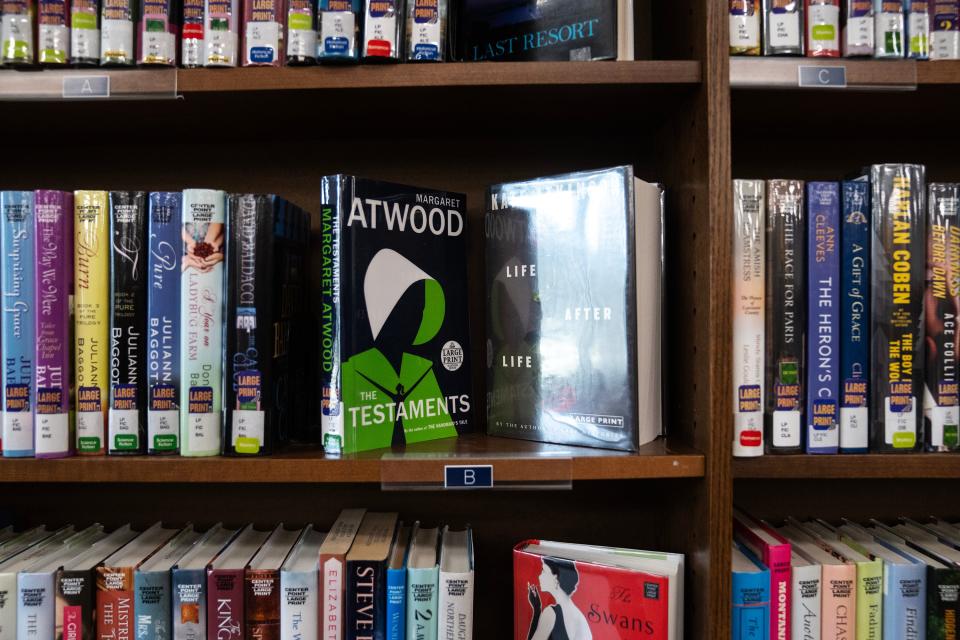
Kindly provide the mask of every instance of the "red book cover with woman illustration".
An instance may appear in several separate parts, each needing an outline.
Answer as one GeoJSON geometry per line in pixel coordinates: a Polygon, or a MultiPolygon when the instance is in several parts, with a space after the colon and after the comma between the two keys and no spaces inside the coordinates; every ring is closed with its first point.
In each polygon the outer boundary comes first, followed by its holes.
{"type": "MultiPolygon", "coordinates": [[[[514,549],[514,598],[515,640],[618,640],[671,638],[670,611],[674,608],[670,600],[670,577],[629,568],[635,558],[630,551],[580,545],[570,545],[533,540],[520,543],[514,549]]],[[[679,566],[682,574],[682,559],[679,566]]]]}

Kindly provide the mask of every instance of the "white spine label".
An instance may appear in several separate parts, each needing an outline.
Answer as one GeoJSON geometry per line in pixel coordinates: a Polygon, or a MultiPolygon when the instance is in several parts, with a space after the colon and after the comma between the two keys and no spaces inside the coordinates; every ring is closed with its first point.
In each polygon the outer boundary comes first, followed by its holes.
{"type": "Polygon", "coordinates": [[[891,409],[891,400],[888,396],[885,400],[885,443],[889,445],[899,444],[904,448],[911,448],[916,441],[916,408],[917,400],[914,396],[910,398],[910,408],[898,412],[891,409]],[[896,437],[902,434],[909,434],[904,438],[896,437]],[[909,447],[904,446],[903,442],[910,442],[909,447]]]}
{"type": "Polygon", "coordinates": [[[365,45],[364,50],[366,56],[396,57],[396,30],[397,18],[395,14],[378,17],[366,16],[364,33],[365,45]]]}
{"type": "Polygon", "coordinates": [[[315,57],[317,53],[317,33],[312,30],[307,30],[290,28],[288,31],[287,56],[315,57]]]}
{"type": "Polygon", "coordinates": [[[903,55],[903,41],[904,21],[902,13],[881,13],[876,16],[876,51],[878,55],[882,55],[898,57],[903,55]]]}
{"type": "Polygon", "coordinates": [[[175,60],[176,43],[174,34],[166,31],[161,32],[145,31],[142,32],[141,37],[143,52],[143,62],[154,63],[168,63],[172,64],[175,60]]]}
{"type": "Polygon", "coordinates": [[[232,415],[232,446],[244,453],[254,453],[264,446],[265,418],[265,412],[257,410],[233,410],[232,415]],[[240,439],[257,441],[256,450],[245,450],[252,447],[252,443],[246,444],[240,443],[240,439]]]}
{"type": "Polygon", "coordinates": [[[815,49],[839,50],[840,16],[840,7],[835,5],[808,5],[809,16],[808,21],[808,35],[809,45],[815,49]]]}
{"type": "Polygon", "coordinates": [[[204,41],[206,64],[212,66],[236,66],[237,62],[238,38],[237,33],[231,29],[221,28],[221,22],[232,21],[232,18],[213,18],[208,14],[206,20],[205,37],[204,41]],[[215,28],[214,22],[218,23],[215,28]]]}
{"type": "Polygon", "coordinates": [[[755,12],[753,15],[731,15],[729,24],[730,36],[730,43],[732,47],[745,48],[759,47],[759,38],[760,28],[759,13],[755,12]]]}
{"type": "Polygon", "coordinates": [[[269,21],[271,22],[247,22],[245,32],[246,54],[246,62],[254,64],[272,64],[277,60],[278,56],[280,29],[280,23],[269,21]]]}
{"type": "Polygon", "coordinates": [[[869,433],[869,409],[865,407],[840,407],[840,447],[846,449],[867,449],[869,433]]]}
{"type": "Polygon", "coordinates": [[[101,60],[116,57],[124,57],[133,60],[134,25],[131,21],[125,20],[103,19],[101,23],[102,30],[101,39],[101,60]]]}
{"type": "Polygon", "coordinates": [[[863,17],[854,17],[848,18],[846,28],[846,41],[848,47],[874,49],[874,20],[873,16],[865,16],[863,17]]]}
{"type": "Polygon", "coordinates": [[[96,438],[102,445],[104,437],[103,415],[101,411],[85,412],[77,411],[77,436],[78,442],[85,438],[96,438]]]}
{"type": "Polygon", "coordinates": [[[138,441],[132,448],[130,445],[120,446],[116,443],[117,436],[133,436],[136,442],[139,438],[139,411],[135,409],[126,409],[122,410],[112,409],[109,412],[109,423],[110,449],[136,449],[139,445],[138,441]]]}
{"type": "Polygon", "coordinates": [[[187,434],[187,448],[190,452],[197,453],[220,451],[220,415],[216,413],[190,413],[187,434]]]}
{"type": "Polygon", "coordinates": [[[5,450],[14,451],[34,450],[34,439],[32,413],[28,411],[3,411],[3,446],[5,450]]]}
{"type": "Polygon", "coordinates": [[[799,447],[801,444],[801,413],[798,411],[774,411],[772,421],[772,445],[776,447],[799,447]]]}
{"type": "Polygon", "coordinates": [[[179,436],[179,411],[175,410],[154,411],[152,410],[148,412],[148,447],[155,447],[154,443],[157,437],[171,437],[175,439],[179,436]]]}
{"type": "Polygon", "coordinates": [[[930,54],[932,59],[956,59],[960,58],[960,32],[954,31],[936,31],[931,34],[931,50],[930,54]]]}
{"type": "Polygon", "coordinates": [[[4,59],[21,58],[17,53],[23,51],[28,53],[29,58],[23,58],[24,61],[33,61],[33,33],[30,15],[25,14],[4,14],[0,20],[0,37],[2,37],[2,47],[4,59]]]}
{"type": "Polygon", "coordinates": [[[800,26],[799,13],[774,13],[772,12],[768,14],[770,21],[769,35],[770,39],[770,46],[775,48],[800,47],[800,26]]]}
{"type": "Polygon", "coordinates": [[[44,51],[57,52],[66,52],[69,39],[69,29],[63,25],[47,25],[41,24],[39,27],[39,36],[41,55],[44,51]]]}
{"type": "Polygon", "coordinates": [[[356,24],[355,15],[351,12],[322,12],[320,16],[320,37],[318,55],[341,55],[348,56],[353,55],[356,46],[354,39],[356,24]]]}
{"type": "Polygon", "coordinates": [[[36,421],[36,451],[37,455],[61,453],[67,452],[69,448],[69,415],[65,413],[55,414],[37,414],[36,421]]]}
{"type": "Polygon", "coordinates": [[[98,59],[100,56],[100,41],[101,37],[99,29],[85,29],[73,28],[71,31],[71,58],[77,59],[79,58],[98,59]]]}

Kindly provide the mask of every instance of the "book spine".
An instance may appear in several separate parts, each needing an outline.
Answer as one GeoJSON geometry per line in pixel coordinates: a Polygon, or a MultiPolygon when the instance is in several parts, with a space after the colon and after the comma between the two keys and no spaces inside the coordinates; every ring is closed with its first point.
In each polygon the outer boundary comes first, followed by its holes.
{"type": "Polygon", "coordinates": [[[204,36],[205,4],[204,0],[183,0],[181,7],[182,16],[181,21],[181,49],[180,58],[181,66],[185,68],[194,68],[202,66],[204,61],[204,36]]]}
{"type": "MultiPolygon", "coordinates": [[[[281,640],[303,640],[321,638],[319,621],[320,601],[318,597],[318,572],[314,570],[305,572],[281,571],[281,597],[280,610],[281,640]]],[[[322,639],[327,640],[325,634],[322,639]]]]}
{"type": "Polygon", "coordinates": [[[878,560],[857,563],[857,640],[875,640],[881,638],[882,631],[883,579],[883,563],[878,560]]]}
{"type": "Polygon", "coordinates": [[[733,281],[734,399],[735,412],[733,454],[739,457],[758,456],[763,454],[764,317],[764,196],[765,186],[763,181],[734,180],[734,207],[735,217],[734,260],[737,267],[733,281]]]}
{"type": "Polygon", "coordinates": [[[70,7],[70,64],[81,66],[94,66],[99,64],[100,58],[100,0],[71,0],[70,7]]]}
{"type": "Polygon", "coordinates": [[[345,621],[346,571],[344,556],[340,554],[320,554],[320,589],[322,608],[321,617],[324,636],[324,640],[344,640],[346,625],[345,621]]]}
{"type": "Polygon", "coordinates": [[[223,383],[222,352],[224,278],[223,268],[225,229],[225,195],[222,191],[191,189],[183,193],[183,261],[181,287],[181,402],[186,404],[186,411],[181,411],[181,454],[187,456],[214,456],[221,452],[221,420],[223,383]]]}
{"type": "Polygon", "coordinates": [[[792,583],[791,602],[791,636],[796,640],[821,640],[821,565],[792,566],[791,579],[792,583]]]}
{"type": "Polygon", "coordinates": [[[811,57],[839,57],[841,53],[840,39],[841,27],[840,15],[841,13],[840,0],[806,0],[806,39],[807,45],[806,56],[811,57]]]}
{"type": "Polygon", "coordinates": [[[874,165],[871,173],[873,209],[872,242],[872,306],[871,444],[874,451],[916,451],[922,446],[920,398],[922,393],[924,338],[922,322],[924,281],[926,264],[923,258],[926,244],[924,200],[924,167],[920,165],[874,165]]]}
{"type": "Polygon", "coordinates": [[[237,67],[239,40],[240,0],[205,0],[204,13],[205,17],[204,36],[204,66],[215,67],[237,67]]]}
{"type": "Polygon", "coordinates": [[[154,571],[150,572],[136,571],[134,576],[135,594],[134,607],[136,638],[149,638],[153,640],[171,640],[172,614],[170,571],[154,571]]]}
{"type": "Polygon", "coordinates": [[[26,640],[35,638],[39,640],[48,639],[53,639],[55,634],[54,577],[53,572],[39,573],[20,572],[17,579],[17,628],[16,637],[26,640]]]}
{"type": "Polygon", "coordinates": [[[95,611],[96,607],[96,580],[93,571],[61,571],[56,572],[56,629],[55,640],[81,640],[96,637],[95,611]]]}
{"type": "Polygon", "coordinates": [[[957,623],[960,612],[960,598],[958,598],[957,575],[957,569],[927,567],[927,589],[926,596],[927,608],[926,639],[931,640],[954,640],[958,639],[957,630],[957,623]]]}
{"type": "Polygon", "coordinates": [[[245,590],[245,601],[244,605],[245,617],[246,637],[267,640],[280,640],[281,635],[280,618],[281,593],[279,572],[275,570],[252,570],[248,569],[244,578],[245,590]]]}
{"type": "Polygon", "coordinates": [[[288,0],[286,15],[286,33],[284,39],[286,43],[285,60],[286,65],[301,65],[314,64],[317,56],[317,17],[315,0],[288,0]]]}
{"type": "Polygon", "coordinates": [[[145,366],[146,348],[147,277],[144,259],[148,249],[145,192],[115,192],[110,192],[112,249],[111,258],[111,308],[110,331],[111,336],[109,434],[108,452],[112,455],[144,453],[145,449],[147,403],[145,366]]]}
{"type": "Polygon", "coordinates": [[[455,573],[439,572],[438,630],[437,637],[441,640],[472,640],[473,636],[474,608],[474,576],[472,571],[467,573],[455,573]]]}
{"type": "Polygon", "coordinates": [[[346,603],[346,625],[343,640],[364,640],[368,639],[385,640],[386,618],[386,591],[384,561],[347,561],[346,603]]]}
{"type": "Polygon", "coordinates": [[[891,1],[887,0],[874,0],[875,18],[875,43],[874,58],[904,58],[905,22],[904,9],[902,0],[891,1]]]}
{"type": "Polygon", "coordinates": [[[822,590],[822,605],[821,614],[822,618],[821,637],[826,638],[835,638],[839,640],[853,640],[856,636],[856,574],[855,567],[848,565],[823,565],[822,590]]]}
{"type": "Polygon", "coordinates": [[[75,251],[74,278],[75,300],[75,330],[76,448],[78,455],[102,455],[105,451],[105,421],[107,408],[109,365],[109,320],[110,244],[107,193],[102,191],[77,191],[75,195],[75,251]]]}
{"type": "Polygon", "coordinates": [[[758,56],[761,52],[761,26],[760,22],[761,16],[760,0],[740,0],[729,3],[729,38],[730,44],[729,51],[730,55],[749,55],[758,56]]]}
{"type": "Polygon", "coordinates": [[[156,192],[149,195],[149,223],[147,357],[147,447],[149,454],[175,454],[179,448],[180,414],[180,304],[182,228],[182,194],[178,192],[156,192]]]}
{"type": "Polygon", "coordinates": [[[764,0],[764,55],[803,55],[804,51],[803,42],[804,29],[803,22],[803,3],[798,2],[786,3],[773,0],[764,0]]]}
{"type": "Polygon", "coordinates": [[[0,572],[0,639],[5,640],[16,640],[17,624],[17,573],[5,570],[0,572]]]}
{"type": "Polygon", "coordinates": [[[72,455],[74,438],[70,410],[70,359],[72,344],[70,332],[69,295],[72,288],[73,239],[72,235],[73,195],[66,192],[40,190],[35,193],[35,251],[36,255],[35,320],[35,360],[36,370],[32,392],[35,403],[35,449],[37,458],[56,458],[72,455]]]}
{"type": "Polygon", "coordinates": [[[324,449],[327,455],[338,455],[343,452],[345,444],[343,395],[341,369],[341,319],[340,315],[341,277],[341,232],[340,223],[347,191],[345,181],[350,179],[337,176],[323,179],[321,185],[321,242],[322,266],[321,270],[320,333],[321,368],[320,374],[321,396],[321,424],[324,449]]]}
{"type": "MultiPolygon", "coordinates": [[[[387,586],[386,597],[387,601],[386,622],[386,640],[404,640],[406,636],[406,627],[408,620],[406,616],[407,598],[407,591],[409,586],[407,582],[407,572],[404,568],[399,569],[389,568],[387,572],[387,586]]],[[[429,636],[425,629],[422,638],[431,638],[435,640],[436,618],[436,605],[430,610],[429,620],[434,631],[433,636],[429,636]]],[[[420,621],[418,626],[426,626],[426,622],[420,621]]],[[[409,638],[417,638],[417,635],[410,635],[409,638]]],[[[432,590],[436,594],[436,585],[432,590]]]]}
{"type": "Polygon", "coordinates": [[[97,567],[96,615],[97,637],[102,639],[111,638],[134,638],[134,573],[131,567],[121,568],[97,567]]]}
{"type": "Polygon", "coordinates": [[[875,49],[875,22],[873,6],[873,0],[845,0],[844,56],[872,56],[875,49]]]}
{"type": "Polygon", "coordinates": [[[867,181],[849,181],[843,183],[843,207],[841,229],[842,240],[840,278],[841,290],[840,325],[840,423],[839,446],[843,453],[866,453],[869,447],[869,300],[870,296],[869,225],[870,216],[869,187],[867,181]]]}
{"type": "Polygon", "coordinates": [[[69,3],[65,0],[54,0],[39,3],[38,29],[37,62],[46,66],[62,66],[67,64],[69,55],[69,34],[68,19],[69,3]]]}
{"type": "Polygon", "coordinates": [[[839,382],[838,378],[839,350],[839,295],[840,285],[839,260],[840,203],[839,184],[830,182],[812,182],[807,184],[808,222],[808,276],[807,403],[806,412],[808,453],[837,453],[839,446],[838,411],[839,382]]]}
{"type": "Polygon", "coordinates": [[[731,588],[732,600],[732,640],[741,640],[766,638],[770,623],[770,604],[769,577],[766,572],[754,573],[747,573],[733,572],[731,588]]]}
{"type": "Polygon", "coordinates": [[[286,0],[243,0],[244,17],[243,26],[243,59],[242,66],[282,66],[284,59],[284,32],[283,19],[286,14],[286,0]]]}
{"type": "MultiPolygon", "coordinates": [[[[400,56],[400,33],[403,20],[403,3],[398,0],[379,0],[375,2],[363,1],[364,13],[363,36],[363,57],[385,60],[398,60],[400,56]]],[[[759,0],[746,0],[754,4],[759,0]]]]}
{"type": "Polygon", "coordinates": [[[957,376],[957,324],[960,311],[956,302],[960,296],[960,227],[958,223],[958,209],[960,205],[960,184],[934,183],[928,185],[927,256],[924,321],[927,338],[925,342],[926,364],[924,391],[924,441],[928,451],[948,451],[960,448],[960,405],[960,383],[957,376]]]}
{"type": "Polygon", "coordinates": [[[805,319],[804,260],[804,182],[796,180],[769,180],[767,184],[766,269],[766,326],[765,433],[768,451],[776,453],[800,453],[803,446],[803,352],[805,319]]]}
{"type": "Polygon", "coordinates": [[[406,29],[407,35],[406,59],[410,61],[444,61],[447,51],[445,32],[447,23],[448,7],[448,0],[408,0],[407,7],[406,29]]]}
{"type": "Polygon", "coordinates": [[[137,0],[102,0],[101,8],[100,35],[100,64],[106,66],[131,66],[136,62],[135,43],[135,28],[137,8],[136,4],[137,0]]]}
{"type": "Polygon", "coordinates": [[[0,50],[2,50],[2,64],[7,65],[30,65],[34,63],[34,42],[36,7],[35,0],[7,0],[3,6],[2,18],[0,18],[0,50]]]}
{"type": "Polygon", "coordinates": [[[177,62],[177,34],[179,30],[177,23],[177,3],[172,0],[139,0],[139,36],[137,40],[137,60],[140,65],[174,66],[177,62]]]}
{"type": "Polygon", "coordinates": [[[226,318],[225,373],[225,396],[227,434],[224,441],[227,452],[245,455],[262,455],[271,452],[273,436],[273,409],[272,404],[274,339],[272,270],[279,268],[274,261],[274,212],[276,204],[274,197],[248,194],[230,196],[228,209],[226,318]]]}
{"type": "Polygon", "coordinates": [[[775,546],[767,545],[763,547],[763,556],[764,564],[768,567],[770,576],[770,593],[771,599],[770,632],[769,637],[773,640],[790,640],[791,622],[790,617],[791,603],[791,548],[789,544],[775,546]]]}
{"type": "Polygon", "coordinates": [[[905,8],[907,16],[907,57],[921,60],[930,59],[930,27],[931,17],[930,8],[931,0],[905,0],[905,8]]]}
{"type": "Polygon", "coordinates": [[[0,223],[3,227],[0,242],[4,263],[2,271],[2,341],[0,345],[3,361],[3,456],[8,457],[32,457],[34,453],[34,406],[31,395],[35,365],[35,280],[36,268],[34,238],[34,193],[25,191],[5,191],[0,194],[0,223]]]}
{"type": "Polygon", "coordinates": [[[320,61],[355,61],[358,57],[361,2],[357,0],[319,0],[318,9],[318,34],[317,55],[320,61]]]}
{"type": "MultiPolygon", "coordinates": [[[[408,569],[406,573],[406,637],[413,639],[428,640],[436,640],[438,629],[437,611],[443,613],[444,609],[439,609],[439,574],[438,567],[427,569],[408,569]]],[[[388,584],[388,606],[390,594],[388,584]]],[[[402,633],[399,638],[403,639],[402,633]]]]}
{"type": "Polygon", "coordinates": [[[206,623],[207,604],[206,595],[206,569],[174,569],[171,573],[173,606],[172,621],[173,640],[200,640],[206,637],[207,628],[206,623]]]}
{"type": "Polygon", "coordinates": [[[936,0],[932,3],[934,8],[931,23],[930,57],[935,60],[960,58],[960,2],[936,0]]]}
{"type": "Polygon", "coordinates": [[[883,608],[883,638],[917,638],[918,640],[926,638],[926,568],[923,564],[903,565],[888,563],[884,567],[883,608]]]}
{"type": "Polygon", "coordinates": [[[207,637],[222,640],[244,640],[244,570],[212,570],[208,573],[207,584],[207,637]]]}

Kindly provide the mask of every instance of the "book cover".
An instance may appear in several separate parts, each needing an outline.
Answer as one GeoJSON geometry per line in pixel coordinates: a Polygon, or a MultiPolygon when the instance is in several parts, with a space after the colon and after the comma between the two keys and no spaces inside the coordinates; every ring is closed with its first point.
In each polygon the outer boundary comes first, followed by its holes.
{"type": "Polygon", "coordinates": [[[446,525],[441,532],[441,544],[438,583],[438,603],[439,617],[437,621],[437,639],[442,640],[472,640],[474,621],[474,578],[475,568],[472,530],[468,527],[461,530],[452,530],[446,525]]]}
{"type": "Polygon", "coordinates": [[[222,640],[245,640],[246,618],[244,584],[245,572],[252,558],[270,535],[270,531],[257,531],[249,524],[217,558],[207,569],[207,637],[222,640]]]}
{"type": "Polygon", "coordinates": [[[137,60],[140,65],[173,66],[177,65],[177,40],[180,30],[180,3],[173,0],[139,0],[139,35],[137,39],[137,60]]]}
{"type": "MultiPolygon", "coordinates": [[[[408,568],[407,558],[411,543],[412,528],[401,523],[391,553],[387,567],[386,609],[386,640],[404,640],[407,636],[407,624],[408,620],[407,611],[408,582],[407,578],[408,568]]],[[[435,638],[437,611],[435,605],[429,612],[426,620],[419,623],[424,628],[423,633],[428,633],[427,625],[433,629],[435,638]]],[[[434,544],[434,563],[436,560],[436,544],[434,544]]],[[[417,638],[415,633],[411,638],[417,638]]]]}
{"type": "Polygon", "coordinates": [[[317,56],[317,0],[288,0],[286,15],[286,33],[284,39],[286,43],[285,59],[286,65],[311,65],[315,63],[317,56]]]}
{"type": "Polygon", "coordinates": [[[74,258],[75,331],[74,354],[76,397],[76,450],[79,455],[103,455],[106,447],[106,422],[108,402],[109,362],[110,264],[111,253],[110,246],[108,193],[104,191],[75,191],[74,196],[74,231],[75,235],[74,258]]]}
{"type": "Polygon", "coordinates": [[[898,550],[894,550],[910,560],[910,564],[900,564],[884,563],[883,637],[892,638],[908,638],[912,636],[918,638],[926,638],[926,595],[927,567],[923,561],[904,554],[898,550]]]}
{"type": "Polygon", "coordinates": [[[763,47],[764,55],[788,55],[799,56],[804,54],[804,41],[803,2],[798,0],[764,0],[763,6],[764,28],[763,47]]]}
{"type": "Polygon", "coordinates": [[[242,66],[281,66],[284,62],[284,19],[286,15],[286,0],[243,0],[243,10],[244,14],[242,43],[243,57],[242,66]]]}
{"type": "Polygon", "coordinates": [[[282,631],[281,626],[281,604],[282,600],[281,581],[281,567],[303,530],[286,530],[281,523],[273,532],[246,569],[244,581],[244,602],[246,638],[270,640],[280,640],[282,631]]]}
{"type": "Polygon", "coordinates": [[[756,520],[735,508],[733,526],[735,539],[747,549],[769,569],[770,577],[770,595],[772,603],[770,618],[770,639],[790,640],[791,621],[790,617],[791,605],[791,545],[782,535],[764,523],[756,520]]]}
{"type": "Polygon", "coordinates": [[[930,58],[934,60],[951,59],[960,59],[960,3],[955,0],[935,0],[931,3],[933,8],[931,21],[930,46],[930,58]]]}
{"type": "Polygon", "coordinates": [[[767,204],[766,237],[766,310],[765,335],[766,341],[765,366],[765,434],[767,451],[774,453],[798,453],[803,451],[803,385],[804,381],[803,354],[806,315],[805,306],[805,221],[804,182],[797,180],[768,180],[766,184],[767,204]]]}
{"type": "Polygon", "coordinates": [[[222,190],[188,189],[183,192],[183,227],[180,328],[181,402],[186,408],[180,412],[180,440],[181,454],[187,456],[215,456],[221,453],[223,372],[222,350],[224,288],[224,256],[226,196],[222,190]]]}
{"type": "Polygon", "coordinates": [[[360,29],[363,6],[362,0],[318,0],[318,58],[320,62],[352,62],[357,60],[359,56],[360,29]]]}
{"type": "Polygon", "coordinates": [[[903,0],[873,0],[875,13],[875,43],[874,58],[904,58],[905,23],[904,6],[903,0]]]}
{"type": "Polygon", "coordinates": [[[930,23],[932,18],[931,5],[935,4],[930,0],[904,0],[906,16],[906,36],[907,40],[906,53],[907,57],[922,60],[930,59],[930,23]]]}
{"type": "Polygon", "coordinates": [[[872,56],[875,49],[875,26],[873,0],[845,0],[844,13],[845,20],[843,30],[843,55],[849,57],[872,56]]]}
{"type": "Polygon", "coordinates": [[[439,551],[440,547],[440,530],[436,528],[421,528],[418,522],[413,528],[406,564],[406,612],[406,637],[427,640],[436,640],[438,636],[438,626],[445,613],[444,609],[439,609],[440,573],[439,551]]]}
{"type": "Polygon", "coordinates": [[[149,196],[148,224],[149,250],[147,261],[147,367],[147,451],[151,454],[176,454],[179,446],[181,400],[180,349],[181,322],[180,304],[181,296],[182,192],[151,192],[149,196]]]}
{"type": "MultiPolygon", "coordinates": [[[[583,0],[576,2],[565,0],[553,0],[546,2],[531,0],[514,0],[507,2],[492,0],[465,0],[459,8],[458,23],[458,36],[460,59],[467,61],[516,61],[521,60],[556,61],[613,60],[618,56],[618,22],[617,3],[612,0],[583,0]]],[[[745,4],[752,5],[759,16],[759,0],[745,0],[745,4]]]]}
{"type": "Polygon", "coordinates": [[[734,180],[734,244],[733,259],[736,266],[733,278],[733,356],[734,432],[733,455],[740,458],[763,455],[763,422],[765,326],[765,245],[764,240],[765,218],[765,183],[761,180],[734,180]]]}
{"type": "Polygon", "coordinates": [[[171,570],[177,562],[200,538],[200,534],[194,531],[191,525],[173,537],[148,560],[135,569],[134,576],[134,609],[136,638],[148,638],[152,640],[173,640],[172,600],[172,580],[171,570]]]}
{"type": "Polygon", "coordinates": [[[761,35],[763,11],[760,0],[735,0],[729,3],[728,21],[729,25],[729,54],[734,55],[744,55],[757,56],[761,55],[761,35]]]}
{"type": "Polygon", "coordinates": [[[330,530],[320,548],[319,559],[321,605],[321,617],[327,638],[324,640],[345,640],[346,562],[346,556],[355,539],[365,513],[364,509],[347,509],[342,511],[330,530]]]}
{"type": "Polygon", "coordinates": [[[146,449],[146,371],[147,263],[148,243],[147,236],[146,193],[141,191],[111,191],[109,195],[112,244],[111,261],[110,355],[109,438],[108,453],[112,455],[143,453],[146,449]]]}
{"type": "Polygon", "coordinates": [[[805,557],[798,549],[792,547],[791,556],[791,598],[792,606],[790,611],[791,629],[791,638],[805,640],[821,640],[821,590],[822,566],[813,560],[805,557]]]}
{"type": "Polygon", "coordinates": [[[16,66],[32,65],[34,61],[34,42],[36,15],[36,0],[6,0],[3,5],[2,20],[0,26],[0,55],[3,65],[16,66]]]}
{"type": "Polygon", "coordinates": [[[839,447],[843,453],[867,453],[869,445],[869,401],[870,241],[869,223],[870,219],[869,183],[865,180],[842,182],[842,208],[840,266],[840,314],[839,318],[840,338],[840,403],[839,416],[840,420],[839,447]]]}
{"type": "Polygon", "coordinates": [[[364,58],[380,61],[396,61],[400,59],[401,34],[403,23],[403,9],[404,3],[400,0],[366,0],[363,4],[363,45],[362,50],[364,58]]]}
{"type": "Polygon", "coordinates": [[[280,609],[280,640],[306,640],[320,637],[320,629],[329,630],[326,626],[321,627],[319,614],[322,606],[319,595],[319,552],[326,535],[312,529],[312,525],[308,525],[303,532],[281,568],[280,581],[281,594],[280,609]]]}
{"type": "Polygon", "coordinates": [[[339,175],[326,177],[321,181],[322,243],[323,259],[317,313],[320,319],[322,424],[325,450],[334,455],[450,437],[468,429],[472,410],[466,277],[466,204],[464,195],[339,175]]]}
{"type": "Polygon", "coordinates": [[[741,640],[769,638],[771,600],[770,599],[770,581],[769,570],[746,549],[734,542],[732,553],[732,578],[731,583],[732,605],[732,640],[741,640]]]}
{"type": "Polygon", "coordinates": [[[857,594],[856,585],[856,566],[851,564],[840,564],[836,565],[823,565],[822,574],[822,627],[821,638],[839,638],[850,640],[856,639],[856,598],[857,594]]]}
{"type": "Polygon", "coordinates": [[[100,0],[71,0],[70,5],[70,64],[80,66],[95,66],[100,64],[100,0]]]}
{"type": "Polygon", "coordinates": [[[100,64],[104,66],[132,66],[136,63],[135,34],[135,25],[138,21],[137,10],[137,0],[101,0],[100,41],[100,64]]]}
{"type": "Polygon", "coordinates": [[[240,0],[205,0],[204,11],[205,18],[204,37],[204,52],[203,65],[210,67],[236,67],[238,63],[238,53],[240,40],[239,31],[239,23],[242,17],[240,10],[240,0]]]}
{"type": "Polygon", "coordinates": [[[37,62],[45,66],[62,66],[67,64],[69,57],[69,3],[65,0],[53,0],[40,3],[38,17],[38,31],[37,62]]]}
{"type": "Polygon", "coordinates": [[[35,289],[35,375],[30,395],[35,399],[35,452],[37,458],[56,458],[72,455],[74,450],[74,436],[70,403],[71,357],[72,345],[68,297],[73,288],[72,278],[73,274],[73,193],[60,191],[38,190],[35,194],[35,212],[34,247],[36,260],[35,289]]]}
{"type": "MultiPolygon", "coordinates": [[[[494,435],[557,443],[632,451],[661,435],[660,353],[662,280],[662,187],[637,179],[630,165],[495,185],[488,189],[484,223],[486,240],[487,433],[494,435]],[[567,212],[561,225],[557,223],[558,206],[567,212]]],[[[762,430],[762,407],[758,409],[758,428],[762,430]]]]}
{"type": "Polygon", "coordinates": [[[172,640],[198,640],[206,636],[207,624],[207,569],[210,564],[231,541],[238,530],[225,528],[219,523],[210,528],[171,569],[172,611],[172,640]]]}
{"type": "Polygon", "coordinates": [[[205,0],[184,0],[181,4],[181,42],[180,63],[183,68],[194,68],[203,66],[205,53],[204,36],[205,10],[205,0]]]}
{"type": "Polygon", "coordinates": [[[808,453],[837,453],[839,449],[839,355],[840,337],[839,319],[840,307],[840,185],[834,182],[809,182],[807,186],[808,224],[808,245],[807,364],[806,447],[808,453]]]}
{"type": "Polygon", "coordinates": [[[960,299],[960,230],[957,207],[960,203],[960,183],[930,183],[928,187],[927,228],[927,257],[924,305],[925,350],[926,360],[924,394],[924,442],[928,451],[948,451],[960,448],[960,392],[957,368],[957,328],[960,299]]]}
{"type": "Polygon", "coordinates": [[[921,402],[924,359],[923,298],[926,263],[923,258],[926,246],[925,217],[925,169],[923,165],[885,164],[872,166],[871,174],[873,218],[872,223],[872,278],[871,419],[871,450],[883,452],[919,450],[923,443],[921,402]]]}
{"type": "Polygon", "coordinates": [[[444,61],[447,57],[448,0],[409,0],[407,4],[406,17],[406,39],[405,56],[408,61],[444,61]]]}
{"type": "Polygon", "coordinates": [[[841,0],[805,0],[806,34],[807,47],[806,52],[807,57],[839,57],[841,53],[840,37],[841,33],[841,0]]]}
{"type": "Polygon", "coordinates": [[[0,222],[2,229],[0,236],[0,249],[3,255],[2,283],[3,307],[0,322],[2,337],[0,345],[3,361],[3,426],[2,440],[4,457],[32,457],[34,453],[34,397],[31,392],[35,369],[35,323],[36,317],[35,298],[36,274],[34,193],[30,191],[1,191],[0,196],[0,222]]]}
{"type": "Polygon", "coordinates": [[[344,640],[386,640],[386,566],[397,531],[397,513],[374,513],[368,512],[364,517],[352,546],[346,557],[346,620],[344,640]]]}

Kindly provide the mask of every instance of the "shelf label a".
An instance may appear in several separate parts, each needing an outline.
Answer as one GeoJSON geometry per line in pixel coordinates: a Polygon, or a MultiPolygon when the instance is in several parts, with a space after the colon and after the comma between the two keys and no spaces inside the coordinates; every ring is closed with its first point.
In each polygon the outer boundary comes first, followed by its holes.
{"type": "Polygon", "coordinates": [[[444,470],[444,489],[486,489],[493,488],[493,465],[445,465],[444,470]]]}
{"type": "Polygon", "coordinates": [[[822,66],[800,65],[798,68],[799,73],[798,86],[805,88],[845,88],[847,85],[846,72],[846,66],[822,66]]]}
{"type": "Polygon", "coordinates": [[[106,75],[101,76],[65,76],[63,79],[63,87],[62,94],[64,99],[103,98],[110,98],[110,77],[106,75]]]}

